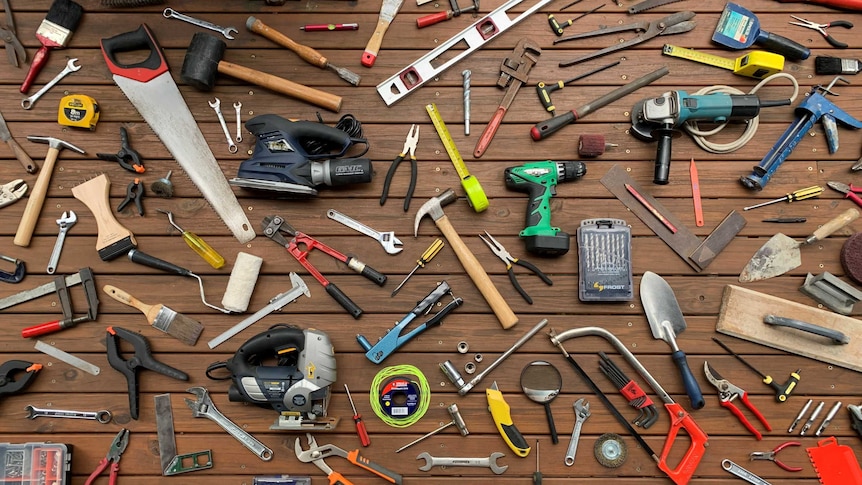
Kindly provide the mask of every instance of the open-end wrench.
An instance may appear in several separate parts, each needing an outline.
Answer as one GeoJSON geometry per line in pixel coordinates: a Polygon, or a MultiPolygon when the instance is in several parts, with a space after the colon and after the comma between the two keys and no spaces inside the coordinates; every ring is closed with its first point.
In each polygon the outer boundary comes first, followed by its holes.
{"type": "Polygon", "coordinates": [[[242,104],[238,101],[233,104],[236,114],[236,135],[235,139],[236,143],[240,143],[242,141],[241,122],[241,110],[242,104]]]}
{"type": "Polygon", "coordinates": [[[388,254],[398,254],[403,250],[401,241],[395,236],[393,231],[383,232],[379,232],[337,211],[331,209],[327,211],[327,217],[340,223],[363,234],[373,238],[380,243],[388,254]]]}
{"type": "Polygon", "coordinates": [[[106,410],[102,410],[94,412],[87,412],[67,410],[51,409],[43,409],[37,408],[29,404],[25,409],[28,419],[35,419],[38,417],[63,418],[80,419],[95,420],[104,425],[112,421],[112,414],[106,410]]]}
{"type": "Polygon", "coordinates": [[[194,387],[187,389],[187,392],[195,395],[198,400],[185,399],[186,403],[193,413],[193,417],[205,417],[215,422],[247,448],[264,461],[270,461],[273,457],[273,451],[227,418],[215,407],[210,397],[206,388],[200,387],[194,387]]]}
{"type": "Polygon", "coordinates": [[[446,457],[435,457],[426,452],[417,455],[417,460],[424,459],[426,463],[418,469],[422,471],[429,471],[432,467],[437,466],[445,467],[450,466],[486,467],[491,469],[494,474],[503,474],[507,469],[508,465],[501,466],[497,464],[497,459],[505,457],[505,453],[495,452],[486,458],[468,458],[446,457]]]}
{"type": "Polygon", "coordinates": [[[49,82],[33,95],[21,101],[21,106],[26,110],[31,109],[42,95],[43,95],[66,76],[71,73],[80,70],[82,66],[76,65],[75,64],[78,60],[76,57],[68,60],[65,68],[49,82]]]}
{"type": "Polygon", "coordinates": [[[724,459],[721,463],[723,468],[730,473],[740,478],[749,483],[756,485],[770,485],[770,483],[753,473],[728,459],[724,459]]]}
{"type": "Polygon", "coordinates": [[[163,16],[168,19],[173,18],[207,29],[221,33],[224,37],[230,40],[234,39],[233,34],[238,33],[237,29],[233,27],[222,27],[218,25],[179,13],[170,8],[166,8],[163,12],[163,16]]]}
{"type": "Polygon", "coordinates": [[[59,227],[59,233],[53,250],[48,263],[47,270],[47,274],[54,274],[55,273],[63,246],[67,231],[76,223],[77,217],[74,211],[63,212],[60,218],[55,221],[59,227]]]}
{"type": "Polygon", "coordinates": [[[227,141],[229,148],[230,153],[236,153],[238,149],[231,136],[227,127],[224,117],[220,108],[220,99],[216,97],[214,102],[208,102],[209,106],[214,109],[215,113],[216,113],[222,129],[227,141]]]}
{"type": "Polygon", "coordinates": [[[571,438],[565,457],[565,463],[568,467],[574,465],[580,433],[583,424],[590,415],[589,404],[584,398],[579,398],[573,405],[576,416],[576,420],[571,438]]]}

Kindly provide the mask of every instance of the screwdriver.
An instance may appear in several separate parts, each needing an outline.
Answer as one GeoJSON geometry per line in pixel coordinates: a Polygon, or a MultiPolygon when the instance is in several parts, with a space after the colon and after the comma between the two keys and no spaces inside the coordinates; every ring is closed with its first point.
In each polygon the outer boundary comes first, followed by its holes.
{"type": "Polygon", "coordinates": [[[219,270],[225,263],[224,258],[201,238],[192,232],[186,231],[177,225],[174,221],[172,212],[158,208],[157,210],[167,215],[171,225],[182,233],[182,237],[190,248],[192,249],[214,268],[219,270]]]}
{"type": "Polygon", "coordinates": [[[711,338],[715,342],[754,372],[761,376],[762,382],[773,388],[776,392],[776,400],[779,402],[785,402],[800,381],[800,375],[801,369],[797,369],[796,371],[791,373],[787,381],[782,385],[777,383],[772,376],[766,375],[761,372],[733,351],[725,344],[716,338],[711,338]]]}
{"type": "Polygon", "coordinates": [[[370,445],[370,438],[367,432],[367,430],[360,414],[357,412],[348,387],[346,383],[344,386],[354,414],[353,419],[356,425],[356,429],[360,439],[362,446],[366,447],[370,445]]]}
{"type": "Polygon", "coordinates": [[[812,186],[806,188],[800,189],[788,194],[784,197],[761,203],[753,206],[745,207],[742,209],[745,211],[784,201],[791,202],[816,197],[822,194],[825,188],[818,186],[812,186]]]}
{"type": "Polygon", "coordinates": [[[539,442],[540,441],[536,440],[536,470],[533,475],[533,485],[542,485],[542,474],[539,468],[539,442]]]}
{"type": "Polygon", "coordinates": [[[444,244],[442,240],[438,238],[429,246],[416,262],[418,263],[414,268],[405,278],[393,291],[391,294],[392,298],[397,294],[404,285],[420,267],[423,267],[435,257],[439,252],[443,248],[444,244]]]}

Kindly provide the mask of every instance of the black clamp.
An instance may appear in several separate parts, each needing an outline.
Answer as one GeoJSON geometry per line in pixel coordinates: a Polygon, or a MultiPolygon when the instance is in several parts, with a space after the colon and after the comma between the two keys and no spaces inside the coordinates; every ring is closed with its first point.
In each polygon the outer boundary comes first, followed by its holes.
{"type": "Polygon", "coordinates": [[[130,147],[127,129],[123,127],[120,128],[121,149],[116,154],[96,153],[98,158],[105,161],[118,162],[120,166],[129,171],[136,173],[145,173],[145,168],[138,152],[130,147]]]}
{"type": "Polygon", "coordinates": [[[108,327],[106,336],[107,358],[111,367],[123,374],[127,380],[130,409],[130,417],[137,420],[139,416],[139,388],[137,376],[139,368],[148,369],[178,380],[189,381],[189,376],[184,372],[155,360],[151,353],[149,341],[142,335],[120,327],[108,327]],[[119,340],[125,340],[133,346],[134,356],[128,360],[122,357],[119,340]]]}
{"type": "Polygon", "coordinates": [[[11,360],[0,365],[0,396],[16,394],[24,389],[29,385],[36,374],[42,367],[42,365],[20,360],[11,360]],[[22,374],[21,378],[16,378],[22,374]]]}
{"type": "Polygon", "coordinates": [[[144,194],[144,187],[139,178],[135,178],[127,187],[125,199],[121,202],[117,208],[117,212],[122,212],[125,207],[131,202],[134,201],[137,211],[140,216],[144,216],[144,211],[142,203],[142,198],[144,194]]]}

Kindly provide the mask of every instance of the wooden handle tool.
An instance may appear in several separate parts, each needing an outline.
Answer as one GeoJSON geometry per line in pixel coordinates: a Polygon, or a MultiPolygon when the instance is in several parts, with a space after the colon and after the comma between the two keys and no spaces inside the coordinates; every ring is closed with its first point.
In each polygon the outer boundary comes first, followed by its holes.
{"type": "Polygon", "coordinates": [[[103,290],[106,294],[115,300],[134,308],[136,308],[144,314],[150,324],[152,325],[156,317],[163,306],[162,304],[153,305],[145,304],[125,291],[114,286],[110,285],[104,285],[103,290]]]}
{"type": "MultiPolygon", "coordinates": [[[[109,204],[109,198],[110,182],[107,175],[103,174],[73,188],[72,189],[73,196],[85,204],[93,214],[96,219],[98,230],[96,248],[102,261],[107,261],[123,255],[136,247],[136,241],[133,234],[117,221],[109,204]]],[[[43,171],[48,167],[47,160],[43,171]]]]}
{"type": "Polygon", "coordinates": [[[340,111],[342,103],[342,97],[319,90],[259,71],[225,61],[219,61],[218,66],[218,72],[274,91],[285,95],[290,96],[334,112],[340,111]]]}
{"type": "Polygon", "coordinates": [[[376,60],[378,52],[382,44],[382,40],[392,21],[397,14],[401,7],[403,0],[383,0],[376,28],[367,44],[361,59],[361,65],[369,68],[373,66],[376,60]]]}
{"type": "Polygon", "coordinates": [[[55,163],[60,153],[60,149],[51,147],[48,151],[41,170],[31,191],[24,211],[15,236],[13,242],[17,246],[25,247],[29,246],[38,219],[47,193],[55,163]]]}
{"type": "Polygon", "coordinates": [[[6,142],[15,156],[19,161],[27,172],[33,174],[38,170],[38,166],[24,150],[11,136],[6,142]]]}

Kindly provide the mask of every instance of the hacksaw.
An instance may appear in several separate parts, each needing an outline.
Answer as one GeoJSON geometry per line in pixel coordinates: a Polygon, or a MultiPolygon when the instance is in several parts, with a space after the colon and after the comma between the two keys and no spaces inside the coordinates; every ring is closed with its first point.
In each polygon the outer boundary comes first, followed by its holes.
{"type": "Polygon", "coordinates": [[[242,244],[254,239],[255,233],[218,164],[178,88],[172,78],[160,46],[145,23],[135,31],[128,32],[106,39],[101,39],[101,50],[115,82],[156,134],[233,234],[242,244]],[[121,64],[115,57],[116,53],[148,49],[149,55],[146,60],[133,64],[121,64]]]}
{"type": "Polygon", "coordinates": [[[518,16],[511,18],[508,12],[525,0],[510,0],[437,47],[377,86],[377,90],[387,106],[392,105],[476,50],[504,31],[520,22],[553,0],[540,0],[518,16]],[[451,49],[459,52],[440,65],[434,65],[435,61],[448,57],[445,53],[451,49]],[[467,49],[461,50],[461,41],[467,44],[467,49]]]}

